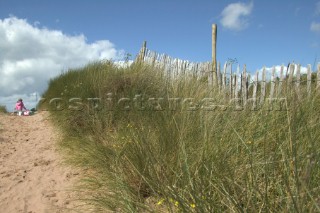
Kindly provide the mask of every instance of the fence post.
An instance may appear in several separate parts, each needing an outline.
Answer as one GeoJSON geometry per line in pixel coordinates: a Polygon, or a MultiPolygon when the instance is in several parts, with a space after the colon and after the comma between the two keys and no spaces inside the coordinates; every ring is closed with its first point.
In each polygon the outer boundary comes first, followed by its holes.
{"type": "Polygon", "coordinates": [[[253,87],[253,93],[252,97],[254,104],[253,102],[254,106],[252,107],[256,108],[257,100],[257,95],[258,85],[259,75],[259,71],[257,70],[254,78],[253,87]]]}
{"type": "Polygon", "coordinates": [[[309,99],[311,95],[311,85],[312,81],[311,83],[312,79],[311,66],[311,64],[308,64],[307,67],[307,94],[309,99]]]}
{"type": "Polygon", "coordinates": [[[296,78],[296,83],[295,81],[296,91],[299,99],[300,101],[300,84],[301,78],[300,74],[301,66],[300,64],[297,65],[296,78]]]}
{"type": "Polygon", "coordinates": [[[222,89],[224,101],[226,101],[227,95],[227,89],[226,78],[227,66],[227,62],[225,62],[222,75],[222,89]]]}
{"type": "Polygon", "coordinates": [[[217,72],[218,86],[218,90],[221,91],[222,84],[221,67],[219,60],[218,63],[217,68],[217,72]]]}
{"type": "Polygon", "coordinates": [[[241,77],[240,73],[239,76],[240,74],[239,78],[237,75],[238,73],[235,73],[234,76],[234,92],[233,90],[234,94],[234,98],[235,98],[237,102],[239,97],[238,96],[238,89],[239,85],[238,82],[238,78],[240,79],[241,79],[241,77]]]}
{"type": "Polygon", "coordinates": [[[247,93],[247,100],[249,97],[249,92],[252,85],[251,82],[251,77],[250,73],[247,73],[246,86],[247,90],[246,95],[247,93]]]}
{"type": "Polygon", "coordinates": [[[289,78],[287,80],[287,94],[291,92],[292,90],[293,78],[295,66],[295,64],[290,64],[289,69],[290,69],[289,72],[289,78]]]}
{"type": "Polygon", "coordinates": [[[246,69],[246,65],[244,65],[242,77],[242,86],[241,91],[242,89],[242,99],[243,103],[246,103],[247,99],[247,93],[248,95],[247,91],[248,87],[247,89],[247,76],[246,69]]]}
{"type": "Polygon", "coordinates": [[[270,91],[270,95],[269,96],[271,102],[274,96],[275,84],[275,68],[273,65],[272,69],[271,82],[270,91]]]}
{"type": "Polygon", "coordinates": [[[261,87],[261,91],[260,104],[262,105],[264,101],[266,94],[266,69],[264,66],[262,73],[262,78],[261,87]]]}
{"type": "Polygon", "coordinates": [[[217,78],[217,67],[216,54],[216,50],[217,34],[217,26],[216,24],[212,24],[212,73],[213,71],[212,75],[213,85],[214,89],[217,89],[217,83],[218,85],[217,78]]]}
{"type": "Polygon", "coordinates": [[[277,94],[278,99],[282,94],[282,88],[284,77],[284,72],[283,74],[284,70],[284,66],[282,63],[280,71],[280,75],[277,94]]]}
{"type": "Polygon", "coordinates": [[[233,77],[232,68],[232,64],[230,64],[230,76],[229,83],[230,97],[228,98],[232,99],[233,98],[232,94],[233,88],[233,84],[232,86],[233,82],[233,78],[232,75],[233,77]]]}
{"type": "Polygon", "coordinates": [[[143,62],[145,57],[146,51],[146,47],[147,43],[148,42],[144,41],[139,53],[138,57],[138,61],[137,59],[138,63],[139,63],[143,62]]]}

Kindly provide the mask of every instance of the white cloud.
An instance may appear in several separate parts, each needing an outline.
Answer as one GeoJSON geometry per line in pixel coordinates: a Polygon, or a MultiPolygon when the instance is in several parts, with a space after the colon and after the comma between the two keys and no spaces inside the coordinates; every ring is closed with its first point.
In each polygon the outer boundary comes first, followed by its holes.
{"type": "Polygon", "coordinates": [[[36,92],[41,93],[46,89],[48,80],[53,77],[58,75],[64,70],[71,68],[82,66],[88,62],[103,59],[119,59],[123,51],[116,50],[113,44],[107,40],[102,40],[92,43],[88,43],[84,35],[71,36],[57,30],[53,30],[39,27],[39,22],[36,22],[32,25],[25,20],[14,17],[9,17],[0,21],[0,105],[7,105],[10,109],[12,100],[18,97],[29,97],[29,94],[36,92]]]}
{"type": "MultiPolygon", "coordinates": [[[[263,69],[265,69],[266,73],[266,79],[269,80],[271,79],[272,75],[272,71],[274,68],[275,72],[275,77],[279,77],[280,79],[281,69],[281,65],[279,65],[272,67],[268,67],[262,68],[257,71],[259,71],[259,75],[258,77],[260,81],[262,78],[263,69]]],[[[307,67],[303,66],[300,66],[300,74],[302,75],[307,73],[307,67]]],[[[283,76],[285,77],[287,73],[289,74],[288,66],[286,65],[284,65],[283,72],[283,76]]],[[[297,70],[298,66],[297,64],[294,64],[294,73],[292,74],[296,75],[297,70]]],[[[251,81],[253,81],[255,77],[255,73],[251,75],[251,81]]]]}
{"type": "MultiPolygon", "coordinates": [[[[275,71],[275,75],[279,77],[280,77],[281,67],[281,65],[278,65],[274,67],[275,71]]],[[[300,74],[306,74],[307,72],[307,67],[301,66],[300,67],[300,74]]],[[[265,70],[266,68],[266,73],[271,75],[272,73],[272,71],[273,67],[266,67],[265,70]]],[[[294,75],[296,74],[298,66],[297,64],[294,64],[294,75]]],[[[288,67],[285,65],[284,68],[283,73],[284,75],[287,71],[288,67]]],[[[262,69],[261,67],[260,72],[262,72],[263,68],[262,69]]]]}
{"type": "Polygon", "coordinates": [[[119,61],[115,61],[114,63],[117,67],[124,68],[128,67],[133,64],[134,61],[133,60],[123,61],[125,60],[121,60],[119,61]]]}
{"type": "Polygon", "coordinates": [[[316,32],[320,32],[320,23],[314,22],[312,22],[310,28],[311,31],[316,32]]]}
{"type": "Polygon", "coordinates": [[[238,2],[240,3],[234,3],[230,4],[226,7],[224,9],[221,13],[222,17],[220,21],[223,27],[224,27],[231,30],[239,31],[245,29],[249,25],[247,17],[251,14],[253,7],[253,2],[247,3],[248,4],[244,3],[238,2]]]}

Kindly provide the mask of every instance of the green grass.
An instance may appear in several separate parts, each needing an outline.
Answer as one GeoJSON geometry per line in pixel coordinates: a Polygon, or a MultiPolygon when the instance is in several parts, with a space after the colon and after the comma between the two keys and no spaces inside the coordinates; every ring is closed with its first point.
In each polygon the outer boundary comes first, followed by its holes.
{"type": "Polygon", "coordinates": [[[53,121],[63,130],[64,138],[60,143],[61,149],[69,162],[86,170],[88,174],[81,184],[81,190],[87,192],[86,202],[95,206],[97,212],[108,210],[123,212],[300,212],[314,212],[320,210],[319,165],[320,160],[319,95],[314,91],[312,98],[300,97],[288,92],[286,102],[287,110],[279,111],[269,110],[265,107],[255,111],[249,110],[236,111],[231,107],[216,107],[214,111],[199,108],[188,99],[175,106],[174,102],[169,98],[193,98],[192,102],[199,103],[205,98],[212,97],[220,104],[221,95],[210,90],[206,84],[191,77],[173,81],[167,81],[160,70],[151,67],[136,64],[128,68],[118,68],[110,62],[90,64],[83,68],[69,71],[50,81],[48,90],[42,96],[46,99],[39,104],[40,110],[50,109],[53,121]],[[59,111],[48,100],[57,97],[64,101],[59,111]],[[68,103],[69,98],[79,98],[68,103]],[[88,100],[86,98],[102,98],[88,100]]]}
{"type": "Polygon", "coordinates": [[[7,113],[7,111],[6,106],[2,105],[0,105],[0,113],[7,113]]]}

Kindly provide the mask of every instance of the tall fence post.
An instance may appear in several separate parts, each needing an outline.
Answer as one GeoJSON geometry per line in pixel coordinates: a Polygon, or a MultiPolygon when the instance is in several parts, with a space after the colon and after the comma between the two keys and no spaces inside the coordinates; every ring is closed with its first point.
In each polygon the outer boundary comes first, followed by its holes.
{"type": "Polygon", "coordinates": [[[212,75],[213,85],[214,89],[217,89],[217,83],[218,85],[217,76],[217,69],[216,52],[217,35],[217,26],[216,24],[212,24],[212,75]]]}

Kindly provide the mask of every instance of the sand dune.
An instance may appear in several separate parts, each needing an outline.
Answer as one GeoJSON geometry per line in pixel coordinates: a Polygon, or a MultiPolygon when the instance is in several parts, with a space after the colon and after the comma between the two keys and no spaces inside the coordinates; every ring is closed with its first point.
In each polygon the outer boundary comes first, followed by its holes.
{"type": "Polygon", "coordinates": [[[0,114],[0,213],[47,213],[70,212],[90,212],[89,209],[82,209],[82,203],[76,199],[76,194],[72,187],[74,182],[82,173],[62,164],[62,158],[57,151],[55,144],[59,136],[54,129],[48,119],[49,114],[45,111],[32,116],[16,116],[0,114]]]}

